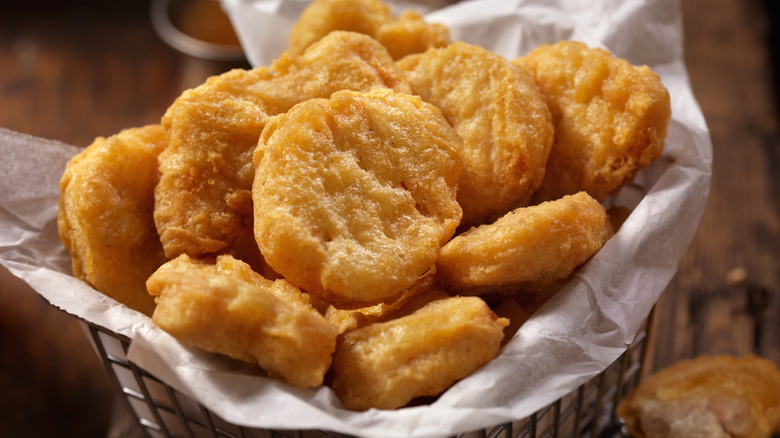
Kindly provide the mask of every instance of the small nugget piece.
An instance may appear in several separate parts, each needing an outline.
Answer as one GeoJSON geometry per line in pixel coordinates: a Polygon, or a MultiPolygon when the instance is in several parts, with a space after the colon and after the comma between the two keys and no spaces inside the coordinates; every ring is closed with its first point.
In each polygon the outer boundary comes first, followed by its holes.
{"type": "Polygon", "coordinates": [[[154,300],[146,293],[145,279],[166,261],[153,219],[154,198],[153,192],[158,180],[157,157],[166,145],[164,129],[159,125],[150,125],[144,127],[127,129],[107,138],[99,137],[88,147],[69,161],[59,183],[61,193],[58,215],[58,231],[65,248],[71,253],[73,275],[91,284],[95,289],[144,314],[151,315],[154,308],[154,300]]]}
{"type": "Polygon", "coordinates": [[[397,63],[404,70],[414,93],[441,109],[445,117],[463,139],[463,148],[459,151],[464,162],[458,189],[458,200],[463,209],[463,228],[490,222],[515,208],[527,205],[544,177],[545,167],[553,142],[553,127],[549,110],[532,76],[525,67],[515,66],[508,60],[481,47],[458,41],[445,48],[429,50],[423,54],[408,56],[397,63]]]}
{"type": "Polygon", "coordinates": [[[637,438],[769,438],[774,432],[780,432],[780,371],[771,360],[750,355],[739,358],[729,355],[706,356],[680,361],[655,373],[639,384],[618,407],[617,413],[626,423],[631,435],[637,438]]]}
{"type": "Polygon", "coordinates": [[[149,294],[156,296],[157,306],[152,317],[155,324],[185,344],[259,365],[272,377],[298,387],[307,388],[321,385],[330,366],[337,334],[336,328],[329,324],[322,315],[303,301],[278,297],[295,295],[296,288],[284,280],[271,281],[248,277],[238,260],[225,256],[216,265],[190,260],[188,256],[182,255],[162,267],[146,280],[149,294]]]}
{"type": "Polygon", "coordinates": [[[254,185],[255,238],[269,265],[295,285],[336,306],[374,303],[398,297],[434,265],[438,248],[452,236],[460,220],[461,210],[455,198],[461,159],[455,151],[460,139],[438,109],[415,96],[378,89],[367,93],[339,91],[330,98],[309,100],[270,120],[263,132],[253,158],[257,169],[254,185]]]}
{"type": "Polygon", "coordinates": [[[275,284],[273,280],[253,270],[250,264],[229,254],[218,255],[215,259],[208,258],[195,259],[183,254],[167,262],[156,271],[158,274],[165,271],[175,271],[180,272],[198,269],[206,269],[211,270],[215,268],[219,272],[231,275],[242,280],[270,290],[281,301],[303,303],[311,306],[311,297],[293,286],[286,282],[279,282],[275,284]]]}
{"type": "Polygon", "coordinates": [[[508,320],[497,317],[479,297],[451,297],[433,301],[407,316],[381,323],[377,323],[345,333],[339,337],[332,367],[333,378],[332,389],[348,409],[365,410],[370,408],[393,409],[403,406],[416,397],[438,395],[457,381],[467,376],[490,361],[498,355],[504,327],[508,325],[508,320]]]}
{"type": "Polygon", "coordinates": [[[609,195],[632,181],[636,173],[661,155],[671,115],[670,96],[657,74],[646,66],[634,66],[601,48],[590,48],[581,42],[562,41],[552,45],[543,45],[513,62],[530,68],[547,100],[555,126],[555,140],[542,184],[535,196],[535,201],[545,201],[584,190],[602,203],[609,195]]]}
{"type": "Polygon", "coordinates": [[[493,223],[473,228],[454,238],[441,248],[437,264],[439,279],[445,289],[469,292],[475,294],[523,290],[531,292],[539,292],[559,280],[567,277],[578,266],[584,263],[598,252],[612,234],[611,224],[603,206],[584,192],[557,200],[514,210],[493,223]]]}
{"type": "Polygon", "coordinates": [[[252,239],[252,210],[251,189],[254,172],[251,156],[268,117],[285,112],[295,104],[313,98],[328,97],[336,90],[349,89],[361,91],[376,88],[391,88],[399,92],[410,92],[409,86],[383,46],[369,36],[348,32],[334,32],[310,47],[300,56],[286,53],[271,66],[247,70],[236,69],[208,79],[204,84],[183,93],[168,109],[161,120],[169,138],[169,146],[159,156],[161,179],[155,191],[155,222],[167,256],[171,258],[183,253],[194,256],[217,253],[233,245],[236,240],[252,239]]]}
{"type": "Polygon", "coordinates": [[[449,296],[447,293],[435,287],[435,269],[432,269],[419,280],[409,288],[402,292],[398,298],[387,302],[382,302],[370,306],[346,309],[340,309],[329,305],[324,314],[327,320],[332,324],[337,327],[340,333],[348,331],[374,323],[388,320],[410,309],[416,309],[433,300],[449,296]]]}
{"type": "Polygon", "coordinates": [[[275,282],[261,274],[253,270],[249,264],[230,255],[221,255],[216,258],[216,267],[218,271],[233,275],[243,280],[265,288],[269,288],[276,298],[286,302],[302,303],[308,306],[312,305],[311,297],[306,293],[286,281],[275,282]]]}
{"type": "Polygon", "coordinates": [[[395,61],[407,55],[422,52],[432,47],[443,47],[450,44],[449,29],[441,23],[427,23],[419,13],[411,10],[404,11],[400,17],[394,16],[389,5],[378,0],[314,0],[302,13],[289,36],[290,52],[301,53],[309,46],[333,31],[341,30],[356,32],[368,35],[379,41],[388,51],[395,61]]]}
{"type": "Polygon", "coordinates": [[[451,42],[448,28],[440,23],[427,23],[423,16],[413,10],[406,10],[397,18],[390,19],[376,31],[374,36],[388,51],[393,59],[399,60],[406,56],[417,53],[421,53],[431,48],[439,48],[448,46],[451,42]]]}

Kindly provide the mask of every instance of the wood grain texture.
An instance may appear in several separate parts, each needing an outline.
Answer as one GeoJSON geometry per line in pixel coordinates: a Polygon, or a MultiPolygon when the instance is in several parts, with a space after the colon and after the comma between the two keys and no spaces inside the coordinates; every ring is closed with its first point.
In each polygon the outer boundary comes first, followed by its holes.
{"type": "Polygon", "coordinates": [[[703,354],[760,354],[780,364],[780,156],[774,51],[777,47],[777,8],[772,1],[702,0],[685,0],[683,4],[686,60],[693,90],[710,128],[714,154],[713,173],[709,202],[694,240],[681,262],[678,273],[659,301],[659,327],[656,334],[654,369],[670,365],[677,360],[703,354]]]}
{"type": "MultiPolygon", "coordinates": [[[[147,2],[129,1],[109,2],[83,0],[74,2],[15,2],[0,14],[0,127],[85,147],[97,136],[109,136],[124,128],[158,122],[168,105],[185,89],[200,84],[208,77],[245,64],[204,61],[178,53],[162,42],[152,29],[147,2]]],[[[129,436],[134,432],[123,403],[116,404],[117,396],[79,321],[50,305],[4,268],[0,268],[0,390],[0,436],[69,437],[129,436]]]]}

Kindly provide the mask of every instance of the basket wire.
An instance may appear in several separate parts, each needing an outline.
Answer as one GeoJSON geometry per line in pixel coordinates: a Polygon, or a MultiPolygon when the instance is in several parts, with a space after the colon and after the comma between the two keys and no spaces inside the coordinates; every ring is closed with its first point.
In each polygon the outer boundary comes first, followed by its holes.
{"type": "MultiPolygon", "coordinates": [[[[114,386],[125,402],[143,435],[153,438],[161,437],[182,438],[241,438],[256,437],[279,438],[357,438],[349,435],[317,430],[278,430],[247,428],[228,423],[186,395],[172,388],[154,376],[127,360],[128,338],[86,321],[82,322],[114,386]]],[[[536,412],[527,418],[457,435],[451,438],[554,438],[563,437],[616,438],[626,436],[621,422],[615,413],[615,408],[639,382],[648,353],[649,337],[652,328],[653,310],[626,351],[605,370],[562,398],[536,412]]]]}

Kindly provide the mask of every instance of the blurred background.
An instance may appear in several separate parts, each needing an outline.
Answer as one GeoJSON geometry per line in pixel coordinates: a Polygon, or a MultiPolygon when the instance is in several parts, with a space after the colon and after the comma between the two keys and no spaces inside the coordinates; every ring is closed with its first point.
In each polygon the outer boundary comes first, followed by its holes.
{"type": "MultiPolygon", "coordinates": [[[[759,354],[780,364],[780,143],[778,136],[777,52],[780,47],[777,30],[778,3],[771,0],[682,0],[686,56],[692,87],[710,127],[715,159],[709,203],[699,229],[672,282],[658,303],[648,370],[659,369],[678,360],[704,354],[759,354]]],[[[6,2],[0,15],[0,127],[85,147],[97,136],[109,136],[124,128],[158,122],[167,107],[182,91],[230,68],[249,66],[242,60],[207,60],[176,51],[155,32],[150,19],[150,3],[136,0],[105,1],[81,0],[68,1],[6,2]]],[[[51,306],[4,269],[0,268],[0,429],[0,436],[47,436],[70,437],[125,436],[133,433],[109,380],[78,321],[51,306]]],[[[206,38],[225,38],[224,27],[207,32],[206,38]]]]}

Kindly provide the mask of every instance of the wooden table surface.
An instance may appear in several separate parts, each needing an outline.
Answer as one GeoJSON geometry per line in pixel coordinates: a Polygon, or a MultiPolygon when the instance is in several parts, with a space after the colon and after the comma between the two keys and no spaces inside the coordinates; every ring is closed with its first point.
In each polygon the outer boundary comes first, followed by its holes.
{"type": "MultiPolygon", "coordinates": [[[[772,25],[778,9],[771,0],[683,0],[686,58],[692,86],[710,127],[715,159],[709,203],[697,233],[676,275],[658,303],[650,370],[701,354],[759,354],[780,363],[780,160],[775,59],[778,38],[772,25]]],[[[109,136],[124,128],[158,122],[165,109],[182,90],[200,84],[207,76],[246,64],[206,61],[179,53],[164,44],[154,32],[148,17],[148,4],[137,0],[15,3],[0,15],[0,127],[86,147],[96,136],[109,136]]],[[[20,281],[0,267],[0,433],[4,436],[105,436],[121,415],[107,376],[76,320],[51,307],[20,281]]]]}

